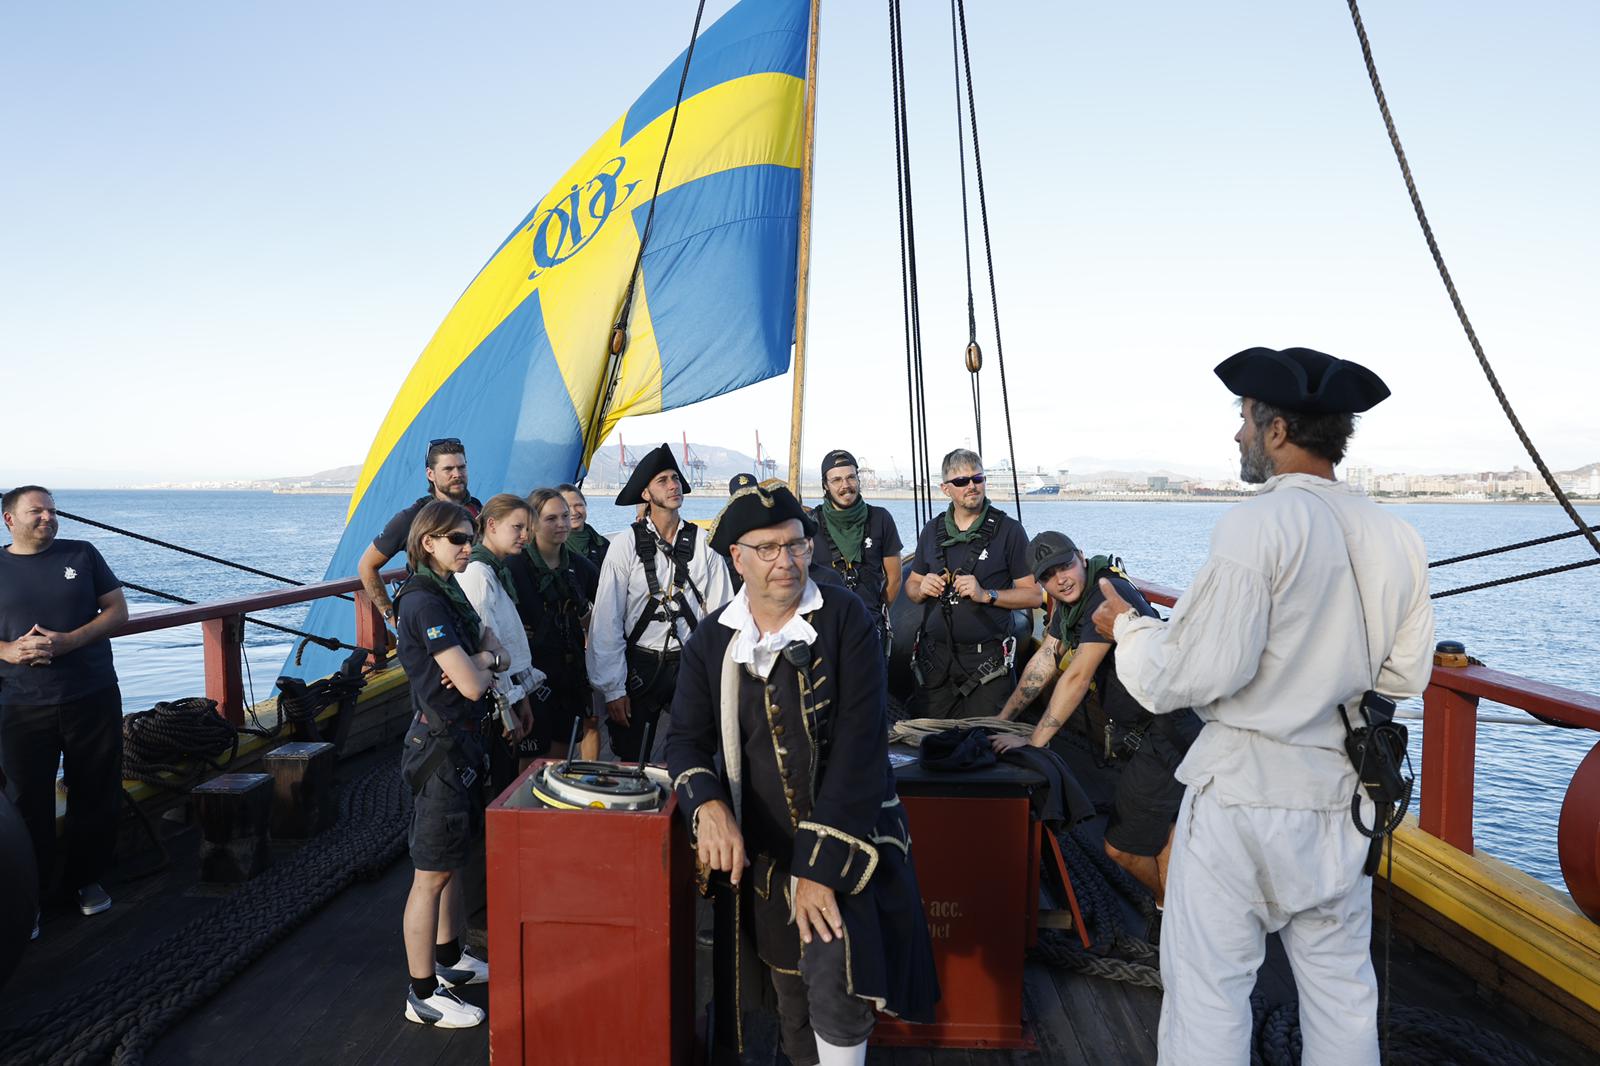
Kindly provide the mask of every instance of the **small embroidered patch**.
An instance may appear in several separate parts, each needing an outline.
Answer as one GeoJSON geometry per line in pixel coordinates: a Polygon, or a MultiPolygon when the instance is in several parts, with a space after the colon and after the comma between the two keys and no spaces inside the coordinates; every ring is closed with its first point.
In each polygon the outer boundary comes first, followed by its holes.
{"type": "Polygon", "coordinates": [[[77,571],[69,566],[64,569],[64,573],[63,575],[66,580],[73,580],[78,576],[77,571]]]}
{"type": "Polygon", "coordinates": [[[432,626],[427,629],[426,634],[428,639],[433,640],[442,638],[444,635],[444,626],[432,626]]]}

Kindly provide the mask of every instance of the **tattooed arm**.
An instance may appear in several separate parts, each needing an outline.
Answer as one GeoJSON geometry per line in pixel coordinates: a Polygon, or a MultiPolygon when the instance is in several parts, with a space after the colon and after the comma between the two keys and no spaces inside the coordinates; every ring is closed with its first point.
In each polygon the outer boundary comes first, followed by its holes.
{"type": "Polygon", "coordinates": [[[1030,705],[1054,680],[1057,674],[1056,660],[1059,650],[1056,638],[1047,635],[1024,669],[1018,684],[999,713],[999,717],[1006,720],[1012,720],[1030,705]]]}

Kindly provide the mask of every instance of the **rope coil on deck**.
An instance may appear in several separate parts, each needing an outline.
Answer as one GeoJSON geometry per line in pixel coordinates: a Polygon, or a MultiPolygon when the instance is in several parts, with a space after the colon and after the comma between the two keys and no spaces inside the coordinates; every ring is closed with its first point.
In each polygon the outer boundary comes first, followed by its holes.
{"type": "Polygon", "coordinates": [[[110,1060],[116,1066],[141,1066],[147,1051],[161,1035],[352,882],[377,878],[404,853],[410,806],[410,792],[402,787],[397,753],[341,787],[339,823],[210,908],[141,957],[132,960],[56,1006],[0,1033],[0,1066],[78,1066],[110,1060]]]}

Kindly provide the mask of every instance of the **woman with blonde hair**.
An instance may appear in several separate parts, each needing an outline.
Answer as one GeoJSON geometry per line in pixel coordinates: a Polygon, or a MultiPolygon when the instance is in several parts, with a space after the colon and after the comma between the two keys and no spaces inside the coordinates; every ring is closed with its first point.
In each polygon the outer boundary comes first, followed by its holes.
{"type": "Polygon", "coordinates": [[[495,741],[489,744],[491,792],[501,792],[521,769],[517,756],[528,762],[535,753],[526,747],[534,716],[528,697],[545,687],[544,673],[534,668],[527,638],[517,611],[518,591],[505,560],[520,554],[529,537],[531,522],[528,502],[513,494],[499,494],[487,501],[477,519],[478,541],[458,582],[481,619],[487,644],[503,647],[509,660],[508,670],[495,676],[494,690],[513,711],[522,727],[515,743],[495,741]]]}

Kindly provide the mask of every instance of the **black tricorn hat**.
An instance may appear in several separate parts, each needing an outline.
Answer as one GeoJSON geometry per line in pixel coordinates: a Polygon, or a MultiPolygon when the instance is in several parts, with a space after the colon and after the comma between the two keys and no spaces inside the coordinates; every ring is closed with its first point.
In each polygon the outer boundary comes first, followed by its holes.
{"type": "Polygon", "coordinates": [[[759,482],[753,473],[742,472],[734,475],[730,480],[728,490],[730,496],[740,490],[756,486],[759,482]]]}
{"type": "Polygon", "coordinates": [[[726,556],[730,554],[731,546],[753,530],[766,528],[794,519],[800,520],[806,537],[814,536],[816,524],[810,515],[787,487],[779,486],[768,488],[757,485],[735,492],[718,517],[710,545],[713,550],[726,556]]]}
{"type": "Polygon", "coordinates": [[[664,443],[640,459],[631,476],[616,498],[615,503],[619,506],[635,506],[642,502],[642,494],[653,478],[663,471],[670,470],[678,475],[682,492],[687,495],[692,489],[677,463],[669,445],[664,443]]]}
{"type": "Polygon", "coordinates": [[[1273,349],[1257,346],[1232,355],[1215,368],[1215,373],[1236,396],[1255,399],[1284,410],[1310,414],[1340,414],[1366,412],[1391,394],[1389,388],[1374,372],[1359,364],[1306,348],[1273,349]]]}

